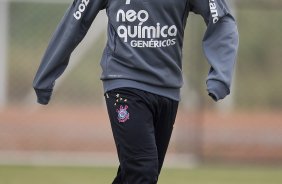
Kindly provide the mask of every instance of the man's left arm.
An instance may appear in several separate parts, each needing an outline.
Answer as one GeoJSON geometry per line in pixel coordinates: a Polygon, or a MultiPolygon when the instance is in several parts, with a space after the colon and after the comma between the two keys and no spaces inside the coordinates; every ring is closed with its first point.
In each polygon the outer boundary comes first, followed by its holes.
{"type": "Polygon", "coordinates": [[[230,89],[231,83],[236,61],[239,39],[237,27],[235,20],[230,11],[225,1],[226,0],[190,0],[190,11],[193,11],[194,13],[202,15],[207,25],[207,29],[204,36],[203,41],[203,49],[206,57],[211,67],[206,81],[207,85],[207,89],[210,96],[216,101],[217,101],[226,97],[226,95],[230,94],[230,89]]]}

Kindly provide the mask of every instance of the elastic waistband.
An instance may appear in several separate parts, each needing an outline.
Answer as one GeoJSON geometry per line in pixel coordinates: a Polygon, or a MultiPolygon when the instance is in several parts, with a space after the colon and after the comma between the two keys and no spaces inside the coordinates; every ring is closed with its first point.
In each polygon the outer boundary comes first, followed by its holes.
{"type": "Polygon", "coordinates": [[[132,88],[134,88],[142,90],[155,94],[169,98],[176,101],[180,101],[180,89],[178,88],[168,88],[164,87],[154,86],[140,82],[126,79],[114,79],[112,80],[104,80],[103,82],[104,92],[107,92],[114,89],[127,87],[132,88]]]}

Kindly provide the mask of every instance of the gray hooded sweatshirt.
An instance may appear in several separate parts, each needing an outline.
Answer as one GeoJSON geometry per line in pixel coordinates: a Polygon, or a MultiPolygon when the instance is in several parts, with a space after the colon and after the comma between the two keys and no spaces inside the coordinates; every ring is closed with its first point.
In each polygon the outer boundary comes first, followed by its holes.
{"type": "Polygon", "coordinates": [[[184,31],[189,13],[193,12],[202,16],[207,26],[207,29],[203,39],[203,49],[206,57],[211,67],[207,79],[207,89],[210,96],[216,101],[223,98],[230,93],[230,88],[238,47],[238,33],[236,23],[227,6],[225,0],[74,0],[58,26],[51,40],[42,60],[34,80],[33,85],[37,95],[39,104],[48,104],[54,87],[55,81],[64,71],[68,64],[71,54],[76,47],[83,39],[96,16],[100,10],[106,9],[108,20],[108,40],[101,61],[102,72],[101,77],[105,92],[116,88],[127,87],[140,89],[179,101],[180,97],[180,89],[183,84],[182,71],[182,52],[184,31]]]}

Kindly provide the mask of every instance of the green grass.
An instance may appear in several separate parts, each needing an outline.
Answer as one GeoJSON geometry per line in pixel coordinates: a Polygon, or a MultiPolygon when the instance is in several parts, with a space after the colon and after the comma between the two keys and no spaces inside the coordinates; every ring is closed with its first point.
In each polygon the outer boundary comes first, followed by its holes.
{"type": "MultiPolygon", "coordinates": [[[[201,167],[193,169],[164,169],[160,177],[159,184],[232,184],[282,184],[282,168],[268,167],[229,167],[215,166],[213,167],[201,167]]],[[[22,166],[0,166],[0,184],[77,184],[110,184],[116,172],[116,168],[110,168],[102,167],[98,168],[92,167],[44,167],[22,166]]]]}

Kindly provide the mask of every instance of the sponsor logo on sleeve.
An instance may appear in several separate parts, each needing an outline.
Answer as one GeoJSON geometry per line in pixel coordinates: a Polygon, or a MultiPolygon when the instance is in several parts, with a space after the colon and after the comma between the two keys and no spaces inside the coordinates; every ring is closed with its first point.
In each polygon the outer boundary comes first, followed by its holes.
{"type": "Polygon", "coordinates": [[[82,15],[86,9],[87,5],[88,5],[90,0],[81,0],[81,2],[78,6],[77,12],[76,10],[75,13],[73,15],[76,20],[80,20],[82,16],[82,15]]]}
{"type": "Polygon", "coordinates": [[[213,21],[214,24],[218,22],[219,20],[219,16],[217,7],[216,2],[216,0],[209,0],[209,5],[211,14],[213,21]]]}

